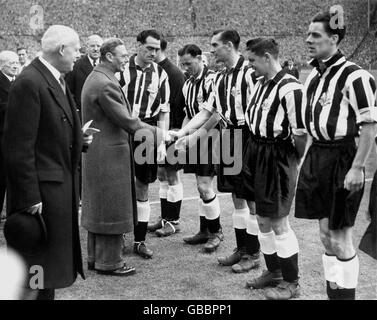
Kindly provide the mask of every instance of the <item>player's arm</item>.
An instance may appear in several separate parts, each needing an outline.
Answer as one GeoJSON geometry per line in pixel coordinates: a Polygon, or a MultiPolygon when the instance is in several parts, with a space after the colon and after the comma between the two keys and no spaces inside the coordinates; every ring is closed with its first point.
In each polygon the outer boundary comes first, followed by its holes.
{"type": "Polygon", "coordinates": [[[372,148],[376,134],[377,124],[376,88],[376,84],[374,78],[367,72],[363,70],[359,70],[360,75],[348,85],[349,99],[351,105],[357,117],[357,123],[361,125],[359,142],[356,154],[351,168],[347,174],[344,184],[344,188],[352,192],[355,192],[362,189],[364,182],[364,178],[365,165],[372,148]]]}
{"type": "Polygon", "coordinates": [[[292,134],[295,146],[299,159],[303,157],[307,148],[307,135],[303,120],[302,110],[303,86],[299,83],[293,83],[288,85],[293,89],[287,92],[282,99],[282,103],[283,107],[287,110],[289,122],[292,129],[292,134]]]}

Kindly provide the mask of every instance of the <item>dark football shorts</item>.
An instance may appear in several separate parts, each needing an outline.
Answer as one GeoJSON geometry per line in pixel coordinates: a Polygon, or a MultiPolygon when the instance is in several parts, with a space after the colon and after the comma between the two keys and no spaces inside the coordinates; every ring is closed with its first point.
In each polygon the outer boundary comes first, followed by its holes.
{"type": "Polygon", "coordinates": [[[329,230],[337,230],[354,225],[364,190],[352,193],[344,188],[344,184],[345,178],[351,167],[357,150],[354,139],[348,139],[339,141],[314,141],[309,150],[300,172],[297,188],[295,206],[295,215],[297,218],[321,220],[325,218],[329,218],[329,230]]]}
{"type": "Polygon", "coordinates": [[[289,215],[292,203],[294,197],[298,171],[298,156],[290,138],[285,140],[279,139],[256,138],[250,135],[245,147],[243,162],[243,170],[242,172],[244,179],[243,185],[246,193],[255,195],[256,213],[260,216],[270,218],[281,218],[289,215]]]}
{"type": "Polygon", "coordinates": [[[235,126],[228,126],[220,135],[220,164],[216,166],[217,178],[217,187],[220,192],[229,193],[233,193],[238,198],[250,201],[254,201],[254,194],[247,192],[243,186],[242,163],[242,155],[247,140],[250,134],[250,129],[246,126],[237,127],[235,126]],[[235,174],[230,174],[224,170],[234,167],[234,164],[229,164],[227,158],[226,160],[225,155],[229,155],[240,164],[239,172],[235,174]]]}
{"type": "MultiPolygon", "coordinates": [[[[143,151],[142,155],[144,159],[152,159],[151,163],[147,163],[139,164],[136,160],[134,161],[135,167],[135,175],[137,179],[141,182],[145,184],[154,183],[157,179],[157,150],[158,149],[154,148],[149,151],[153,153],[147,157],[147,153],[148,149],[143,151]]],[[[155,119],[145,119],[141,121],[153,126],[156,126],[157,122],[155,119]]],[[[133,148],[134,154],[137,147],[145,141],[143,138],[143,141],[133,141],[133,148]]]]}
{"type": "Polygon", "coordinates": [[[189,174],[195,174],[202,177],[213,177],[215,174],[215,167],[214,163],[219,162],[220,144],[220,131],[214,131],[219,129],[217,128],[211,132],[216,132],[216,134],[199,140],[197,144],[191,148],[186,150],[186,163],[184,166],[184,173],[189,174]]]}

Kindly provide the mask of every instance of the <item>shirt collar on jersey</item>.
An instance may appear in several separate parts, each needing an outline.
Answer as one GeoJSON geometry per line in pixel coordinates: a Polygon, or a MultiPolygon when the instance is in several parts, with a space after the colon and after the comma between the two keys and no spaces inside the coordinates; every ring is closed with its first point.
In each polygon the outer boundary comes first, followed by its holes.
{"type": "Polygon", "coordinates": [[[203,66],[203,68],[200,73],[197,77],[192,76],[189,78],[191,82],[195,84],[196,83],[200,82],[203,77],[206,73],[207,71],[207,67],[205,66],[203,66]]]}
{"type": "Polygon", "coordinates": [[[228,75],[232,73],[236,70],[240,70],[242,67],[244,63],[245,59],[241,54],[240,57],[238,60],[237,64],[232,68],[228,70],[225,67],[223,71],[224,74],[228,74],[228,75]]]}
{"type": "Polygon", "coordinates": [[[333,66],[334,65],[342,59],[345,60],[345,56],[343,54],[339,49],[338,52],[334,55],[328,59],[323,61],[323,63],[321,63],[317,60],[319,59],[312,59],[309,63],[309,64],[317,69],[319,73],[323,74],[328,68],[333,66]],[[321,68],[321,66],[322,64],[325,68],[322,72],[321,68]]]}
{"type": "Polygon", "coordinates": [[[265,77],[261,77],[257,79],[260,80],[263,86],[264,85],[265,85],[272,81],[276,83],[276,84],[278,83],[282,80],[286,73],[286,70],[283,69],[277,73],[272,79],[268,80],[265,79],[265,77]]]}
{"type": "Polygon", "coordinates": [[[155,69],[153,63],[152,63],[147,67],[143,69],[138,65],[136,61],[136,56],[138,55],[134,54],[130,59],[130,63],[129,61],[130,67],[132,67],[138,69],[144,72],[151,70],[153,72],[155,72],[155,69]]]}

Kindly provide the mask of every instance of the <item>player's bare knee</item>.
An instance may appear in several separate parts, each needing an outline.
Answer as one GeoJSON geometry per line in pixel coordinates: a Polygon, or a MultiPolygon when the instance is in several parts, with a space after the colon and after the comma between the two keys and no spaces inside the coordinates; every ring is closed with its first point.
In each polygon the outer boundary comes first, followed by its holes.
{"type": "Polygon", "coordinates": [[[320,239],[321,241],[328,253],[332,252],[332,247],[330,233],[321,230],[320,233],[320,239]]]}
{"type": "Polygon", "coordinates": [[[145,201],[148,200],[148,192],[149,188],[148,184],[145,184],[137,180],[135,186],[137,199],[141,201],[145,201]]]}
{"type": "Polygon", "coordinates": [[[265,218],[260,216],[257,216],[257,219],[260,232],[264,233],[268,233],[272,231],[272,229],[271,222],[269,218],[265,218]]]}
{"type": "Polygon", "coordinates": [[[201,198],[205,200],[209,200],[210,197],[214,198],[213,197],[214,192],[212,186],[204,182],[198,182],[197,185],[198,191],[200,195],[201,198]]]}
{"type": "Polygon", "coordinates": [[[272,229],[276,235],[281,235],[285,234],[289,232],[289,228],[288,225],[285,220],[280,219],[276,220],[277,219],[272,219],[271,221],[271,225],[272,229]]]}

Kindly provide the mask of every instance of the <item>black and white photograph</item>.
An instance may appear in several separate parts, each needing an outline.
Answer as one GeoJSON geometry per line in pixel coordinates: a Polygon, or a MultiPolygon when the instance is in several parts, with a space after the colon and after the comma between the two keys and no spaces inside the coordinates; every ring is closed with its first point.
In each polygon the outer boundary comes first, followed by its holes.
{"type": "Polygon", "coordinates": [[[0,240],[0,300],[123,300],[136,318],[230,317],[245,311],[251,301],[276,301],[377,300],[377,0],[75,0],[0,0],[0,197],[1,201],[0,240]]]}

